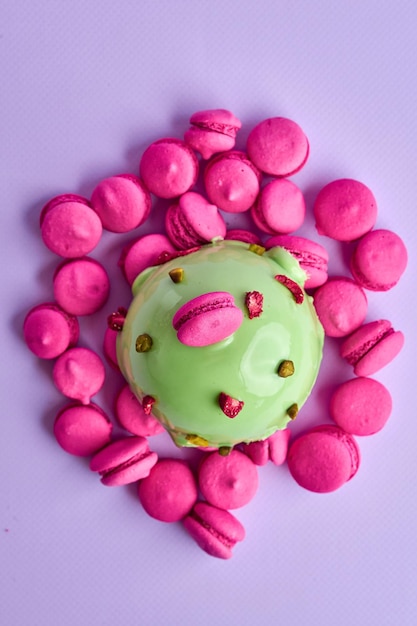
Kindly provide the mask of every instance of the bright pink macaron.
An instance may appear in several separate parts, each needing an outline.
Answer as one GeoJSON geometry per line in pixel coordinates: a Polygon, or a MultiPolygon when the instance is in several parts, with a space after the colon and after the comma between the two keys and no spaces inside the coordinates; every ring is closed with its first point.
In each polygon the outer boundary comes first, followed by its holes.
{"type": "Polygon", "coordinates": [[[276,465],[281,465],[285,462],[287,455],[290,436],[290,431],[287,427],[286,429],[279,430],[265,440],[252,442],[252,443],[242,445],[242,450],[256,465],[261,466],[266,465],[270,461],[276,465]]]}
{"type": "Polygon", "coordinates": [[[232,557],[232,551],[237,542],[242,541],[245,537],[245,530],[241,523],[230,512],[211,505],[204,502],[197,502],[190,513],[183,521],[184,526],[190,535],[195,541],[200,548],[210,555],[218,558],[227,559],[232,557]]]}
{"type": "Polygon", "coordinates": [[[166,431],[163,427],[152,414],[146,414],[141,404],[131,390],[129,385],[125,385],[118,394],[115,404],[115,411],[117,419],[121,426],[134,435],[145,437],[156,435],[166,431]]]}
{"type": "Polygon", "coordinates": [[[175,248],[166,235],[155,233],[140,237],[126,245],[122,251],[121,256],[118,263],[128,283],[132,285],[136,277],[144,270],[156,264],[160,255],[166,252],[171,254],[175,252],[175,248]]]}
{"type": "Polygon", "coordinates": [[[151,209],[151,195],[139,177],[129,174],[122,174],[102,180],[95,188],[91,197],[91,203],[93,208],[100,218],[104,228],[112,232],[121,233],[127,232],[136,228],[142,224],[148,217],[151,209]]]}
{"type": "Polygon", "coordinates": [[[55,303],[45,303],[34,307],[28,312],[25,318],[23,326],[23,332],[25,341],[29,349],[38,357],[44,359],[52,359],[57,357],[63,353],[66,349],[75,345],[79,336],[79,326],[77,318],[65,311],[55,303]]]}
{"type": "Polygon", "coordinates": [[[221,455],[218,451],[207,454],[203,459],[199,467],[198,478],[200,490],[204,498],[211,504],[223,509],[235,509],[243,506],[252,500],[258,490],[258,474],[256,466],[251,459],[242,452],[234,449],[226,456],[221,455]]]}
{"type": "Polygon", "coordinates": [[[384,367],[394,359],[400,352],[404,344],[404,334],[400,331],[395,331],[388,320],[379,320],[362,325],[343,342],[340,349],[341,356],[346,359],[348,363],[352,365],[357,376],[370,376],[384,367]]]}
{"type": "Polygon", "coordinates": [[[276,179],[264,186],[261,190],[251,210],[251,215],[257,227],[261,230],[269,234],[287,234],[296,230],[301,226],[304,220],[306,210],[304,197],[301,191],[292,181],[285,179],[276,179]]]}
{"type": "Polygon", "coordinates": [[[384,229],[370,231],[360,239],[352,255],[350,265],[352,273],[355,279],[362,287],[374,291],[387,291],[397,284],[406,268],[408,259],[407,250],[401,238],[394,232],[384,229]]]}
{"type": "Polygon", "coordinates": [[[52,375],[54,383],[58,390],[64,395],[72,399],[80,401],[83,404],[89,404],[91,397],[97,393],[103,386],[105,378],[105,369],[102,360],[96,353],[89,349],[82,347],[76,347],[67,350],[58,358],[54,365],[52,375]]]}
{"type": "Polygon", "coordinates": [[[355,475],[359,467],[360,461],[360,454],[358,446],[353,436],[336,426],[326,425],[321,425],[303,434],[294,441],[290,447],[287,458],[288,466],[291,474],[298,484],[308,490],[319,493],[327,493],[338,489],[355,475]]]}
{"type": "Polygon", "coordinates": [[[247,151],[250,159],[262,172],[277,177],[285,177],[293,175],[303,167],[307,160],[309,153],[309,142],[301,127],[292,120],[281,117],[275,117],[264,120],[254,127],[247,138],[247,151]]]}
{"type": "Polygon", "coordinates": [[[314,305],[318,316],[327,336],[334,337],[340,337],[348,335],[362,324],[367,314],[368,306],[366,295],[362,288],[349,278],[333,278],[317,289],[314,295],[314,305]]]}
{"type": "Polygon", "coordinates": [[[102,223],[88,201],[83,197],[73,194],[65,194],[53,198],[42,209],[40,219],[41,235],[46,246],[57,255],[67,258],[73,258],[83,256],[91,252],[99,242],[102,234],[102,223]]]}
{"type": "Polygon", "coordinates": [[[141,504],[147,513],[154,518],[166,522],[175,522],[184,518],[191,510],[197,499],[197,483],[193,473],[188,464],[182,460],[165,458],[160,460],[151,470],[150,474],[139,483],[138,493],[141,504]]]}
{"type": "Polygon", "coordinates": [[[59,265],[54,275],[53,282],[53,287],[55,299],[62,308],[69,313],[75,315],[89,315],[94,313],[101,309],[108,299],[110,288],[110,282],[106,271],[102,265],[97,261],[88,257],[85,257],[67,261],[59,265]]]}
{"type": "Polygon", "coordinates": [[[130,484],[138,481],[148,476],[152,468],[156,463],[158,459],[157,454],[149,449],[147,440],[143,437],[130,437],[112,442],[95,454],[91,460],[90,465],[91,470],[100,474],[102,483],[107,486],[120,486],[130,484]]]}
{"type": "Polygon", "coordinates": [[[204,174],[204,182],[207,195],[211,202],[221,210],[232,213],[240,213],[249,209],[253,204],[259,192],[261,176],[259,171],[248,158],[245,153],[238,151],[231,151],[214,156],[207,164],[204,174]]]}
{"type": "Polygon", "coordinates": [[[165,138],[152,143],[143,154],[140,163],[140,175],[145,185],[152,193],[161,198],[172,198],[177,197],[188,191],[196,182],[198,175],[198,160],[192,149],[183,141],[173,138],[165,138]]]}
{"type": "Polygon", "coordinates": [[[261,245],[261,240],[258,235],[248,230],[244,229],[230,229],[226,231],[225,240],[235,240],[251,244],[261,245]]]}
{"type": "Polygon", "coordinates": [[[233,149],[237,132],[241,127],[241,121],[231,112],[224,109],[214,109],[196,112],[191,116],[190,121],[191,126],[184,136],[185,141],[189,146],[202,155],[203,159],[209,159],[213,154],[233,149]]]}
{"type": "Polygon", "coordinates": [[[95,453],[109,443],[111,439],[112,425],[106,414],[96,404],[83,405],[79,403],[72,403],[64,407],[58,413],[55,419],[54,428],[54,434],[59,445],[67,452],[76,456],[88,456],[95,453]]]}
{"type": "Polygon", "coordinates": [[[390,393],[386,387],[376,380],[365,377],[357,377],[343,383],[336,388],[332,395],[330,403],[330,413],[337,425],[345,431],[351,434],[361,436],[371,435],[380,431],[386,423],[392,411],[392,399],[390,393]]]}
{"type": "Polygon", "coordinates": [[[280,246],[284,248],[293,256],[297,259],[302,269],[306,272],[307,278],[304,287],[310,289],[318,287],[324,284],[328,278],[328,264],[329,256],[327,251],[323,246],[316,242],[309,239],[297,236],[285,235],[280,235],[269,238],[264,245],[268,249],[275,246],[280,246]]]}
{"type": "Polygon", "coordinates": [[[208,346],[223,340],[230,336],[239,328],[243,321],[243,311],[235,305],[233,296],[228,292],[209,292],[186,302],[174,315],[172,323],[180,342],[186,345],[196,347],[208,346]]]}
{"type": "Polygon", "coordinates": [[[200,194],[193,192],[187,192],[180,197],[177,203],[170,206],[166,214],[165,223],[166,230],[169,237],[173,244],[179,249],[187,249],[205,244],[210,242],[217,237],[224,238],[226,233],[226,225],[224,219],[215,205],[211,204],[200,194]]]}
{"type": "Polygon", "coordinates": [[[373,228],[377,217],[377,204],[374,196],[370,189],[361,182],[351,179],[339,179],[329,183],[321,189],[314,203],[314,214],[318,233],[340,241],[353,241],[361,237],[373,228]]]}
{"type": "Polygon", "coordinates": [[[104,336],[103,345],[103,349],[104,355],[108,364],[116,371],[120,371],[117,358],[117,351],[116,346],[118,331],[114,330],[110,328],[106,328],[104,336]]]}

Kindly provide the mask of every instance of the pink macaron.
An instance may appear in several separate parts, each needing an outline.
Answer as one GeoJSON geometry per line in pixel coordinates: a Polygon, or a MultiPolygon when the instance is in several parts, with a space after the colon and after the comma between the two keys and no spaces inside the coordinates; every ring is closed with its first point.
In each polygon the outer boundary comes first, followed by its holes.
{"type": "Polygon", "coordinates": [[[91,470],[100,474],[102,483],[107,486],[120,486],[130,484],[138,481],[148,476],[152,468],[156,463],[158,459],[157,454],[149,449],[147,440],[143,437],[130,437],[112,442],[95,454],[91,460],[90,465],[91,470]]]}
{"type": "Polygon", "coordinates": [[[104,355],[108,364],[116,371],[120,371],[117,358],[117,347],[116,349],[118,331],[112,329],[107,327],[105,331],[103,343],[103,349],[104,355]]]}
{"type": "Polygon", "coordinates": [[[141,404],[131,390],[129,385],[125,385],[118,394],[115,404],[115,412],[117,419],[121,426],[134,435],[145,437],[156,435],[165,432],[164,428],[152,414],[145,413],[141,404]]]}
{"type": "Polygon", "coordinates": [[[77,347],[66,350],[56,361],[53,370],[52,375],[54,383],[58,390],[64,395],[72,399],[80,401],[83,404],[89,404],[91,397],[95,395],[103,386],[105,378],[105,369],[102,360],[96,353],[89,349],[82,347],[77,347]]]}
{"type": "Polygon", "coordinates": [[[312,289],[322,285],[328,280],[328,265],[329,255],[326,249],[318,243],[309,239],[297,236],[283,235],[280,235],[269,238],[264,245],[268,249],[275,246],[280,246],[286,249],[290,254],[296,258],[302,268],[306,273],[307,279],[304,285],[305,289],[312,289]]]}
{"type": "Polygon", "coordinates": [[[188,191],[196,182],[198,175],[198,160],[192,149],[183,141],[173,138],[165,138],[152,143],[143,154],[140,163],[140,175],[147,188],[154,194],[161,198],[175,198],[188,191]]]}
{"type": "Polygon", "coordinates": [[[340,241],[353,241],[361,237],[373,228],[377,217],[377,204],[374,196],[370,189],[361,182],[351,179],[339,179],[329,183],[321,189],[315,201],[313,209],[318,233],[340,241]]]}
{"type": "Polygon", "coordinates": [[[251,210],[251,215],[257,227],[261,230],[271,235],[278,234],[288,234],[298,229],[304,221],[306,208],[303,194],[299,188],[291,181],[286,179],[276,179],[264,186],[261,190],[251,210]]]}
{"type": "Polygon", "coordinates": [[[96,404],[83,405],[79,403],[72,403],[62,408],[56,416],[54,424],[54,434],[57,441],[62,448],[67,452],[76,456],[88,456],[95,453],[109,443],[111,439],[112,425],[106,414],[96,404]]]}
{"type": "Polygon", "coordinates": [[[285,462],[287,455],[290,436],[290,431],[287,427],[286,429],[279,430],[265,440],[252,442],[252,443],[242,445],[242,450],[256,465],[261,466],[266,465],[270,461],[276,465],[281,465],[285,462]]]}
{"type": "Polygon", "coordinates": [[[348,363],[352,365],[357,376],[370,376],[384,367],[394,359],[401,350],[404,344],[404,334],[400,331],[395,331],[388,320],[378,320],[360,326],[357,330],[344,340],[341,346],[340,351],[341,356],[346,359],[348,363]]]}
{"type": "Polygon", "coordinates": [[[319,493],[327,493],[338,489],[355,475],[359,467],[360,461],[360,454],[358,446],[353,436],[336,426],[326,425],[320,425],[298,437],[290,446],[287,458],[288,466],[291,474],[298,484],[308,490],[319,493]]]}
{"type": "Polygon", "coordinates": [[[214,109],[196,112],[191,116],[190,121],[191,126],[184,136],[185,141],[189,146],[202,155],[203,159],[209,159],[213,154],[233,149],[237,132],[241,127],[241,121],[231,112],[224,109],[214,109]]]}
{"type": "Polygon", "coordinates": [[[173,244],[179,249],[187,249],[205,244],[211,242],[214,238],[219,237],[224,238],[226,231],[226,225],[224,219],[215,205],[211,204],[200,194],[193,192],[187,192],[180,197],[177,203],[170,206],[166,214],[165,223],[166,230],[169,237],[173,244]]]}
{"type": "Polygon", "coordinates": [[[248,230],[244,229],[228,229],[225,236],[225,240],[233,240],[251,244],[261,245],[261,240],[258,235],[248,230]]]}
{"type": "Polygon", "coordinates": [[[218,558],[227,559],[232,558],[232,551],[237,542],[242,541],[245,537],[245,531],[242,525],[230,512],[211,505],[204,502],[197,502],[190,513],[183,521],[183,525],[200,548],[210,555],[218,558]]]}
{"type": "Polygon", "coordinates": [[[165,458],[160,460],[151,470],[150,475],[139,482],[138,493],[141,504],[147,513],[154,518],[166,522],[175,522],[184,518],[191,510],[197,499],[197,483],[193,473],[188,464],[182,460],[165,458]]]}
{"type": "Polygon", "coordinates": [[[256,466],[249,457],[242,452],[234,449],[226,456],[221,455],[218,451],[207,454],[203,459],[199,467],[198,478],[200,490],[204,498],[211,504],[223,509],[234,509],[244,506],[252,500],[258,490],[258,474],[256,466]]]}
{"type": "Polygon", "coordinates": [[[91,203],[93,208],[100,218],[104,228],[112,232],[119,233],[127,232],[136,228],[142,224],[148,217],[151,209],[151,195],[139,177],[129,174],[122,174],[102,180],[94,189],[91,198],[91,203]]]}
{"type": "Polygon", "coordinates": [[[285,177],[293,175],[303,167],[307,160],[309,153],[309,142],[301,127],[293,121],[282,117],[275,117],[264,120],[254,127],[247,138],[247,151],[250,159],[262,172],[277,177],[285,177]]]}
{"type": "Polygon", "coordinates": [[[362,324],[366,316],[368,307],[367,298],[363,289],[352,280],[348,278],[333,278],[317,289],[314,295],[314,305],[318,316],[327,336],[334,337],[340,337],[348,335],[362,324]]]}
{"type": "Polygon", "coordinates": [[[240,213],[249,209],[253,204],[259,192],[261,176],[259,171],[248,158],[245,153],[238,151],[230,151],[213,157],[207,164],[204,173],[204,182],[207,195],[211,202],[221,210],[232,213],[240,213]]]}
{"type": "Polygon", "coordinates": [[[108,299],[110,288],[110,282],[106,271],[102,265],[97,261],[88,257],[85,257],[67,261],[59,265],[54,275],[53,282],[53,287],[55,299],[62,308],[69,313],[75,315],[89,315],[94,313],[101,309],[108,299]]]}
{"type": "Polygon", "coordinates": [[[26,315],[23,326],[23,333],[25,341],[29,349],[38,357],[44,359],[52,359],[57,357],[63,353],[66,349],[75,345],[79,336],[79,324],[77,318],[65,311],[55,303],[46,303],[33,307],[26,315]]]}
{"type": "Polygon", "coordinates": [[[360,239],[352,255],[350,263],[351,270],[355,279],[362,287],[374,291],[387,291],[397,284],[406,268],[408,259],[407,250],[401,238],[394,232],[384,229],[370,231],[360,239]]]}
{"type": "Polygon", "coordinates": [[[73,258],[83,256],[91,252],[99,242],[102,234],[102,223],[88,201],[83,197],[73,194],[64,194],[53,198],[42,209],[40,219],[41,236],[46,246],[57,255],[67,258],[73,258]]]}
{"type": "Polygon", "coordinates": [[[392,399],[390,393],[386,387],[376,380],[365,377],[356,377],[341,384],[333,392],[330,403],[330,413],[337,425],[345,431],[351,434],[361,436],[371,435],[378,432],[383,428],[392,412],[392,399]]]}
{"type": "Polygon", "coordinates": [[[170,254],[175,253],[175,249],[173,245],[166,235],[155,233],[140,237],[126,245],[123,249],[118,263],[128,283],[132,285],[136,277],[144,270],[158,263],[159,256],[166,252],[170,254]]]}
{"type": "Polygon", "coordinates": [[[233,296],[227,292],[210,292],[197,297],[185,303],[175,314],[172,321],[173,327],[177,332],[178,340],[187,346],[198,347],[208,346],[223,340],[232,335],[239,328],[243,321],[243,312],[235,304],[233,296]]]}

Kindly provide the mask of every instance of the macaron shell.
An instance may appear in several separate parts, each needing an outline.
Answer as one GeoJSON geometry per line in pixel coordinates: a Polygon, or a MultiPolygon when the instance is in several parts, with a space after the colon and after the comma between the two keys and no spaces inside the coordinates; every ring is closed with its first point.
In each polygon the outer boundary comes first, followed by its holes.
{"type": "Polygon", "coordinates": [[[299,485],[310,491],[318,493],[326,493],[331,492],[339,488],[353,477],[358,469],[360,457],[358,447],[352,436],[346,433],[337,427],[327,426],[319,426],[302,435],[294,441],[290,447],[287,459],[290,473],[299,485]]]}
{"type": "Polygon", "coordinates": [[[165,252],[174,253],[175,249],[170,240],[163,234],[156,233],[142,236],[126,245],[122,251],[121,256],[118,263],[129,285],[132,285],[138,275],[146,269],[156,264],[159,255],[165,252]]]}
{"type": "Polygon", "coordinates": [[[52,376],[54,383],[58,390],[66,396],[73,399],[78,400],[83,404],[89,404],[91,397],[97,393],[104,384],[105,376],[105,368],[98,354],[86,348],[76,347],[65,351],[57,360],[54,365],[52,376]]]}
{"type": "Polygon", "coordinates": [[[358,376],[369,376],[377,372],[388,364],[399,354],[403,347],[405,339],[403,333],[400,331],[395,331],[381,340],[380,340],[354,365],[354,373],[358,376]]]}
{"type": "Polygon", "coordinates": [[[306,208],[303,194],[299,188],[291,181],[284,179],[278,179],[272,181],[262,188],[251,211],[251,214],[258,228],[270,234],[287,234],[296,230],[301,226],[304,220],[306,208]]]}
{"type": "Polygon", "coordinates": [[[309,145],[308,140],[300,126],[291,120],[281,117],[275,117],[264,120],[254,127],[247,138],[247,151],[250,159],[260,170],[267,174],[278,177],[285,177],[296,173],[304,166],[309,154],[309,145]]]}
{"type": "Polygon", "coordinates": [[[406,268],[408,260],[407,250],[401,238],[392,231],[380,229],[371,231],[360,239],[352,255],[350,263],[351,270],[355,279],[362,287],[374,291],[387,291],[397,284],[406,268]]]}
{"type": "Polygon", "coordinates": [[[186,249],[205,244],[218,237],[224,238],[226,231],[226,225],[222,216],[215,205],[210,204],[204,197],[197,193],[193,192],[187,192],[181,196],[177,204],[171,206],[166,213],[165,224],[168,235],[176,247],[180,249],[186,249]]]}
{"type": "Polygon", "coordinates": [[[367,298],[362,288],[349,278],[333,278],[317,289],[314,295],[314,305],[318,316],[327,336],[334,337],[342,337],[348,335],[362,324],[366,316],[368,308],[367,298]]]}
{"type": "Polygon", "coordinates": [[[115,405],[115,410],[116,416],[121,426],[134,435],[145,437],[156,435],[166,431],[153,415],[145,413],[141,404],[131,390],[129,385],[125,385],[120,392],[117,397],[115,405]]]}
{"type": "Polygon", "coordinates": [[[88,456],[96,452],[110,442],[112,429],[112,425],[106,414],[96,405],[92,403],[86,406],[78,403],[72,403],[62,408],[58,413],[55,419],[54,428],[54,434],[59,445],[67,452],[76,456],[88,456]]]}
{"type": "Polygon", "coordinates": [[[338,386],[333,393],[330,403],[330,413],[336,424],[346,432],[354,435],[363,436],[371,435],[382,430],[392,411],[392,399],[388,389],[378,381],[365,377],[358,377],[347,381],[338,386]]]}
{"type": "Polygon", "coordinates": [[[77,342],[79,335],[79,324],[77,318],[69,314],[54,303],[46,303],[34,307],[26,315],[23,326],[23,332],[25,341],[29,349],[39,358],[46,359],[50,359],[58,357],[69,347],[73,346],[77,342]]]}
{"type": "Polygon", "coordinates": [[[232,450],[227,456],[223,456],[216,452],[208,454],[200,464],[198,476],[200,490],[206,500],[214,506],[224,509],[234,509],[246,505],[254,496],[258,488],[258,473],[255,465],[249,457],[237,450],[232,450]]]}
{"type": "Polygon", "coordinates": [[[328,280],[328,265],[329,255],[326,249],[316,242],[302,237],[290,235],[280,235],[269,238],[265,243],[266,250],[276,246],[283,246],[300,264],[300,265],[307,275],[307,279],[305,285],[305,289],[312,289],[322,285],[328,280]]]}
{"type": "Polygon", "coordinates": [[[56,270],[53,281],[53,286],[55,298],[59,305],[67,312],[74,315],[89,315],[94,313],[101,309],[108,299],[110,288],[110,282],[106,271],[100,263],[88,257],[63,262],[56,270]]]}
{"type": "Polygon", "coordinates": [[[204,172],[204,181],[206,192],[211,202],[223,211],[233,213],[240,213],[249,209],[253,204],[259,192],[260,180],[260,174],[257,168],[250,162],[245,153],[238,151],[231,151],[213,157],[208,163],[204,172]]]}
{"type": "Polygon", "coordinates": [[[91,200],[92,205],[101,220],[103,227],[112,232],[121,233],[127,232],[141,225],[148,218],[151,208],[151,197],[149,192],[139,178],[135,176],[127,174],[123,174],[105,179],[98,184],[92,193],[91,200]]]}

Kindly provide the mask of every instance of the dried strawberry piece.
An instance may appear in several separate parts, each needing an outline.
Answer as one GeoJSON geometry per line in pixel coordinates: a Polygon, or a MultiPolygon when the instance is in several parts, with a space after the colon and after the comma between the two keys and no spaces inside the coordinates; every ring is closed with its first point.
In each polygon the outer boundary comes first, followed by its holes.
{"type": "Polygon", "coordinates": [[[249,319],[252,319],[261,315],[263,311],[263,296],[260,292],[256,291],[251,291],[246,293],[245,304],[248,310],[249,315],[249,319]]]}
{"type": "Polygon", "coordinates": [[[124,323],[127,313],[127,309],[123,307],[119,307],[116,312],[111,313],[108,317],[107,320],[108,327],[112,330],[117,331],[122,331],[124,323]]]}
{"type": "Polygon", "coordinates": [[[276,275],[274,278],[289,290],[292,294],[296,303],[301,304],[304,299],[304,295],[303,291],[299,285],[294,281],[284,275],[276,275]]]}
{"type": "Polygon", "coordinates": [[[145,395],[143,398],[142,402],[142,406],[143,410],[146,415],[150,415],[153,405],[156,402],[155,398],[149,395],[145,395]]]}
{"type": "Polygon", "coordinates": [[[195,247],[184,250],[182,250],[175,252],[171,252],[165,251],[160,254],[155,261],[155,265],[161,265],[176,258],[188,255],[197,251],[202,247],[200,246],[195,247]]]}
{"type": "Polygon", "coordinates": [[[230,418],[235,418],[242,409],[244,405],[244,402],[238,400],[223,392],[221,392],[218,397],[219,405],[221,409],[226,416],[230,418]]]}

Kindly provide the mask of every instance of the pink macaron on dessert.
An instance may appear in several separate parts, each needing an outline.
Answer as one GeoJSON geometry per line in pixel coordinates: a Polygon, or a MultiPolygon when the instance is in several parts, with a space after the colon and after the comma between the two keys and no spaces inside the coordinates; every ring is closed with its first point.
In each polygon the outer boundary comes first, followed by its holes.
{"type": "Polygon", "coordinates": [[[320,244],[304,237],[289,235],[280,235],[269,238],[264,245],[268,249],[275,246],[280,246],[286,249],[299,263],[301,268],[305,271],[307,278],[305,285],[305,289],[313,289],[320,286],[326,282],[328,278],[328,267],[329,255],[326,249],[320,244]]]}
{"type": "Polygon", "coordinates": [[[208,243],[216,238],[224,238],[226,234],[226,224],[224,219],[216,206],[208,202],[202,195],[195,192],[187,192],[180,197],[177,203],[170,206],[166,214],[165,221],[165,227],[169,238],[176,248],[180,249],[187,249],[208,243]]]}

